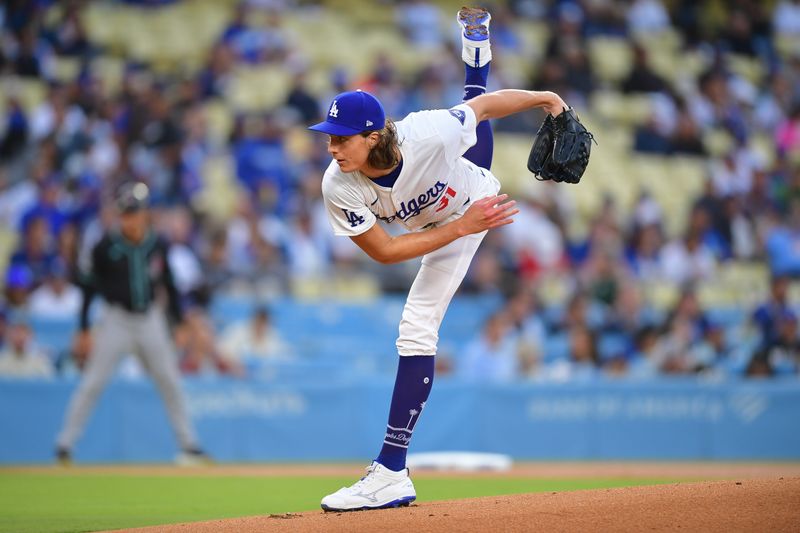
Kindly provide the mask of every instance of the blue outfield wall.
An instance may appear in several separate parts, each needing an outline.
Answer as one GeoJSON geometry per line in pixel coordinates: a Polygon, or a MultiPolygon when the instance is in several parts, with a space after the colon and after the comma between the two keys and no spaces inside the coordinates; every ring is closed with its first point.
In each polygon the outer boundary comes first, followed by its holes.
{"type": "MultiPolygon", "coordinates": [[[[703,384],[691,382],[611,383],[558,385],[529,383],[510,386],[474,386],[443,379],[438,381],[415,432],[412,452],[456,450],[506,453],[518,459],[659,459],[714,460],[749,459],[774,460],[800,459],[800,381],[703,384]]],[[[204,447],[219,461],[294,461],[367,460],[378,454],[393,381],[369,379],[362,383],[277,385],[273,383],[240,381],[186,381],[190,409],[204,447]]],[[[90,462],[159,462],[172,460],[177,448],[158,394],[150,382],[116,381],[104,393],[75,452],[76,460],[90,462]]],[[[43,463],[52,461],[53,442],[75,382],[0,382],[0,463],[43,463]]]]}

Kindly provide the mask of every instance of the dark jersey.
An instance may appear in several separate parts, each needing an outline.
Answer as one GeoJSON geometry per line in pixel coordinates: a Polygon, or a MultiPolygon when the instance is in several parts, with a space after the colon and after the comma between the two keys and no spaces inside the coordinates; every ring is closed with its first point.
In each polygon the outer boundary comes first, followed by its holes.
{"type": "Polygon", "coordinates": [[[92,297],[98,292],[110,304],[117,305],[131,312],[144,313],[149,309],[155,297],[157,286],[163,286],[168,293],[170,315],[179,322],[182,318],[179,294],[174,283],[168,260],[168,243],[153,232],[148,233],[141,243],[135,244],[127,240],[118,231],[105,234],[92,250],[90,269],[82,274],[81,285],[84,292],[84,300],[80,315],[80,327],[85,329],[89,327],[88,313],[92,297]]]}

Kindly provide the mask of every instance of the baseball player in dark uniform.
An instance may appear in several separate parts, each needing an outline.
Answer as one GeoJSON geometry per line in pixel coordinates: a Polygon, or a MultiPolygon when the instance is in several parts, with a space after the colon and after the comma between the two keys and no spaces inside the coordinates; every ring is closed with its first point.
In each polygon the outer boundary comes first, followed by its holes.
{"type": "Polygon", "coordinates": [[[80,435],[100,393],[113,375],[122,357],[130,353],[136,354],[154,380],[161,394],[181,448],[176,460],[180,464],[197,464],[208,462],[208,458],[200,449],[187,411],[185,399],[180,386],[177,356],[171,338],[165,314],[156,301],[159,287],[163,287],[168,297],[168,311],[177,324],[182,320],[181,306],[168,261],[168,244],[150,228],[148,207],[149,191],[145,183],[129,183],[122,186],[117,197],[117,206],[120,212],[119,228],[104,235],[94,247],[81,275],[84,300],[80,315],[80,330],[77,341],[78,345],[91,346],[90,356],[81,381],[70,402],[62,430],[57,439],[57,458],[62,464],[70,461],[72,448],[80,435]],[[106,305],[94,331],[90,334],[89,307],[96,293],[104,298],[106,305]]]}

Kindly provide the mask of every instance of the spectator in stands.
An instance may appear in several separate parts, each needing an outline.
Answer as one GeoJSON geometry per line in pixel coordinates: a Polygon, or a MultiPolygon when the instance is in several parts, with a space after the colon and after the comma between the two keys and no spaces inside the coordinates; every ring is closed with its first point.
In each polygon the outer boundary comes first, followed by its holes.
{"type": "Polygon", "coordinates": [[[566,94],[571,93],[571,89],[567,83],[565,67],[557,56],[546,55],[540,67],[529,83],[529,86],[536,87],[540,87],[544,90],[554,91],[558,94],[566,94]]]}
{"type": "Polygon", "coordinates": [[[774,30],[778,36],[785,37],[795,37],[800,36],[800,2],[797,0],[781,0],[776,7],[773,13],[773,17],[772,21],[774,30]]]}
{"type": "Polygon", "coordinates": [[[304,70],[295,74],[293,78],[292,86],[287,95],[286,100],[286,104],[289,108],[294,110],[299,116],[300,120],[303,124],[309,125],[316,122],[320,119],[320,108],[319,103],[311,93],[306,86],[307,73],[304,70]]]}
{"type": "Polygon", "coordinates": [[[670,23],[669,15],[661,0],[633,0],[626,10],[627,24],[628,32],[633,35],[650,36],[656,35],[669,29],[670,23]]]}
{"type": "Polygon", "coordinates": [[[584,291],[577,290],[570,298],[562,314],[555,319],[550,325],[551,332],[562,333],[567,333],[575,327],[579,326],[584,327],[588,327],[591,331],[596,331],[603,327],[605,318],[601,310],[588,296],[584,291]]]}
{"type": "Polygon", "coordinates": [[[687,231],[683,239],[676,239],[665,245],[662,251],[660,259],[660,269],[666,280],[678,285],[710,279],[716,270],[716,261],[713,251],[704,243],[702,234],[696,231],[687,231]]]}
{"type": "Polygon", "coordinates": [[[5,300],[9,311],[19,312],[27,310],[30,293],[33,287],[33,276],[30,269],[24,264],[12,264],[6,273],[5,284],[5,300]]]}
{"type": "Polygon", "coordinates": [[[396,61],[392,55],[386,52],[379,52],[375,55],[374,63],[365,79],[356,82],[357,86],[376,96],[384,105],[386,116],[402,116],[403,108],[407,94],[398,72],[396,61]]]}
{"type": "MultiPolygon", "coordinates": [[[[776,199],[774,193],[774,185],[773,174],[765,169],[757,169],[753,177],[753,184],[751,189],[746,196],[742,198],[742,202],[746,205],[747,210],[754,218],[754,223],[760,241],[764,220],[771,217],[776,210],[777,206],[776,199]]],[[[758,254],[763,255],[764,244],[759,242],[758,254]]]]}
{"type": "Polygon", "coordinates": [[[235,64],[235,55],[230,46],[224,43],[218,43],[211,50],[205,66],[200,72],[197,77],[200,93],[203,98],[220,97],[224,96],[232,78],[235,64]]]}
{"type": "Polygon", "coordinates": [[[511,327],[511,332],[518,338],[518,349],[522,373],[528,375],[535,373],[535,369],[542,352],[547,334],[547,327],[541,312],[541,307],[534,294],[522,286],[507,302],[505,308],[511,327]]]}
{"type": "Polygon", "coordinates": [[[43,217],[37,217],[30,220],[25,229],[21,248],[11,256],[11,264],[25,266],[29,271],[32,277],[31,283],[37,285],[42,282],[51,269],[56,257],[53,251],[53,240],[51,236],[50,227],[47,219],[43,217]]]}
{"type": "Polygon", "coordinates": [[[505,4],[499,3],[492,6],[491,34],[492,44],[496,49],[501,51],[499,55],[512,52],[519,52],[524,45],[517,29],[514,24],[515,20],[515,14],[509,6],[505,4]]]}
{"type": "Polygon", "coordinates": [[[486,383],[506,383],[517,379],[520,374],[520,362],[516,337],[511,332],[511,324],[508,317],[505,313],[494,313],[485,323],[479,335],[470,342],[464,350],[463,361],[460,374],[465,380],[486,383]]]}
{"type": "Polygon", "coordinates": [[[239,120],[234,135],[233,153],[236,160],[236,170],[237,176],[255,200],[261,211],[282,215],[286,213],[291,204],[289,196],[292,177],[285,146],[284,131],[273,114],[260,117],[250,117],[239,120]]]}
{"type": "Polygon", "coordinates": [[[248,359],[281,360],[291,359],[293,355],[290,347],[282,338],[280,334],[273,324],[269,310],[265,307],[257,307],[249,321],[229,324],[220,336],[218,344],[220,353],[228,360],[241,362],[248,359]]]}
{"type": "Polygon", "coordinates": [[[695,124],[705,132],[709,131],[714,128],[726,128],[734,138],[741,142],[745,140],[749,130],[740,96],[734,90],[741,79],[731,75],[724,67],[722,59],[719,55],[717,63],[701,75],[698,81],[700,90],[689,100],[687,109],[695,124]]]}
{"type": "Polygon", "coordinates": [[[610,0],[597,0],[592,2],[583,2],[582,7],[585,11],[584,30],[587,36],[602,35],[607,35],[623,37],[626,31],[625,8],[624,4],[610,0]]]}
{"type": "Polygon", "coordinates": [[[256,279],[259,274],[274,273],[281,268],[279,263],[281,259],[279,252],[275,247],[263,237],[259,227],[258,215],[251,199],[246,195],[242,195],[239,201],[235,215],[228,221],[226,234],[227,266],[235,276],[245,279],[256,279]]]}
{"type": "Polygon", "coordinates": [[[745,208],[745,202],[742,196],[728,196],[724,201],[723,207],[724,211],[724,218],[723,237],[727,242],[735,259],[744,260],[751,260],[756,258],[760,248],[754,217],[745,208]]]}
{"type": "Polygon", "coordinates": [[[403,112],[411,112],[421,109],[436,109],[445,108],[453,102],[458,100],[461,96],[461,90],[453,87],[447,80],[448,69],[440,65],[431,63],[420,70],[413,85],[414,89],[403,104],[403,112]]]}
{"type": "Polygon", "coordinates": [[[10,96],[7,101],[4,119],[5,121],[0,139],[0,162],[8,162],[13,160],[20,155],[25,148],[28,141],[29,133],[29,126],[27,117],[20,101],[16,97],[10,96]]]}
{"type": "Polygon", "coordinates": [[[668,85],[664,78],[655,72],[649,64],[647,51],[641,44],[635,43],[632,45],[633,55],[633,65],[630,72],[622,84],[621,89],[626,93],[653,93],[662,92],[668,90],[668,85]]]}
{"type": "Polygon", "coordinates": [[[757,43],[755,38],[753,25],[756,21],[751,20],[743,9],[735,8],[729,11],[727,24],[721,35],[721,42],[727,51],[739,55],[756,56],[757,52],[757,43]]]}
{"type": "MultiPolygon", "coordinates": [[[[83,372],[88,362],[91,351],[91,341],[89,337],[81,335],[75,335],[72,340],[68,348],[59,353],[54,365],[56,373],[62,377],[74,378],[80,376],[83,372]]],[[[126,368],[118,374],[125,376],[126,368]]],[[[144,371],[138,371],[139,375],[144,375],[144,371]]],[[[123,367],[129,360],[129,359],[123,361],[123,367]]]]}
{"type": "Polygon", "coordinates": [[[694,325],[690,319],[677,313],[666,322],[664,330],[657,343],[650,357],[661,373],[668,374],[685,374],[693,372],[693,363],[688,357],[696,337],[694,325]]]}
{"type": "Polygon", "coordinates": [[[661,279],[663,237],[661,226],[655,223],[651,223],[640,227],[633,232],[626,255],[628,266],[638,279],[646,282],[661,279]]]}
{"type": "Polygon", "coordinates": [[[653,325],[646,325],[635,331],[633,343],[633,350],[628,368],[628,375],[634,379],[651,379],[655,377],[659,374],[660,357],[659,352],[659,339],[658,328],[653,325]]]}
{"type": "Polygon", "coordinates": [[[568,330],[569,342],[569,357],[565,360],[558,360],[550,364],[545,371],[546,379],[554,381],[572,381],[583,382],[592,380],[599,376],[599,365],[600,361],[596,335],[591,329],[583,325],[576,324],[568,330]]]}
{"type": "Polygon", "coordinates": [[[15,52],[12,57],[14,74],[24,77],[31,78],[49,78],[51,69],[52,51],[47,43],[38,37],[36,25],[31,23],[21,31],[15,52]]]}
{"type": "Polygon", "coordinates": [[[516,286],[519,277],[513,270],[513,261],[503,257],[507,255],[503,246],[502,239],[498,239],[500,232],[494,232],[487,235],[481,247],[476,254],[459,291],[465,294],[474,294],[479,293],[486,294],[501,291],[505,284],[505,279],[509,281],[511,286],[516,286]]]}
{"type": "Polygon", "coordinates": [[[544,57],[553,58],[561,58],[566,47],[574,44],[583,48],[585,44],[583,26],[585,19],[584,11],[577,3],[565,2],[557,6],[555,16],[557,25],[550,34],[549,39],[546,45],[544,57]]]}
{"type": "Polygon", "coordinates": [[[765,246],[771,271],[775,275],[796,277],[800,276],[800,198],[790,200],[789,213],[785,224],[778,225],[772,228],[766,233],[765,246]]]}
{"type": "Polygon", "coordinates": [[[686,322],[690,337],[691,342],[699,342],[710,326],[709,320],[705,311],[701,305],[695,288],[691,286],[685,286],[681,291],[677,301],[667,318],[667,328],[670,328],[673,323],[678,322],[686,322]]]}
{"type": "Polygon", "coordinates": [[[758,327],[760,334],[762,347],[773,345],[778,342],[778,325],[781,319],[795,316],[789,303],[788,296],[791,281],[789,277],[784,275],[774,274],[770,281],[770,294],[768,300],[757,307],[752,316],[753,323],[758,327]]]}
{"type": "Polygon", "coordinates": [[[91,46],[89,38],[82,19],[82,11],[78,2],[65,2],[64,8],[59,19],[49,33],[51,42],[59,55],[72,56],[86,56],[91,50],[91,46]]]}
{"type": "Polygon", "coordinates": [[[0,353],[0,377],[17,379],[22,378],[48,378],[53,376],[53,368],[48,358],[37,350],[32,343],[32,336],[30,328],[25,322],[15,321],[8,328],[7,341],[0,353]]]}
{"type": "Polygon", "coordinates": [[[227,232],[225,228],[212,228],[205,242],[205,248],[202,257],[201,266],[203,269],[202,277],[208,289],[212,294],[221,290],[233,279],[234,274],[229,265],[229,260],[227,246],[227,232]]]}
{"type": "Polygon", "coordinates": [[[717,260],[722,261],[729,259],[732,253],[730,247],[730,241],[725,239],[719,229],[723,222],[722,222],[724,215],[721,202],[717,202],[709,208],[708,204],[700,203],[695,204],[691,210],[689,216],[687,232],[699,235],[702,243],[706,248],[712,252],[717,260]]]}
{"type": "Polygon", "coordinates": [[[208,375],[225,374],[235,376],[242,376],[244,372],[241,366],[234,360],[226,359],[217,348],[213,328],[203,311],[196,308],[186,311],[183,324],[175,332],[175,343],[180,359],[180,370],[185,375],[208,375]]]}
{"type": "Polygon", "coordinates": [[[565,45],[562,51],[562,59],[564,63],[565,75],[565,80],[567,84],[580,98],[581,105],[585,105],[594,90],[596,84],[593,71],[585,47],[582,47],[576,43],[572,42],[565,45]]]}
{"type": "Polygon", "coordinates": [[[437,6],[426,0],[404,0],[395,7],[395,21],[406,39],[415,47],[434,50],[440,46],[443,42],[441,27],[441,12],[437,6]]]}
{"type": "Polygon", "coordinates": [[[592,299],[607,306],[614,306],[621,288],[627,281],[627,276],[622,267],[622,257],[615,254],[613,250],[598,249],[592,253],[579,274],[579,278],[592,299]]]}
{"type": "Polygon", "coordinates": [[[629,345],[632,343],[631,335],[646,325],[651,324],[655,321],[652,311],[646,304],[640,286],[628,280],[618,288],[618,293],[613,306],[607,311],[607,315],[603,330],[609,333],[613,333],[625,337],[629,345]]]}
{"type": "Polygon", "coordinates": [[[796,96],[794,87],[785,69],[769,73],[756,100],[753,112],[756,125],[764,132],[770,134],[776,131],[779,124],[786,118],[796,96]]]}
{"type": "Polygon", "coordinates": [[[520,275],[527,278],[532,278],[541,274],[555,271],[562,264],[565,251],[564,240],[560,230],[548,216],[540,200],[531,194],[519,199],[517,206],[520,211],[516,217],[517,222],[504,227],[500,230],[505,240],[507,247],[513,256],[515,264],[519,265],[520,275]]]}
{"type": "Polygon", "coordinates": [[[639,196],[634,207],[632,223],[634,230],[649,225],[656,225],[660,227],[663,221],[663,211],[657,200],[653,196],[652,192],[646,187],[642,187],[639,192],[639,196]]]}
{"type": "Polygon", "coordinates": [[[182,141],[179,158],[179,181],[176,185],[181,203],[196,205],[205,185],[204,173],[212,153],[212,144],[209,137],[206,112],[200,105],[189,104],[182,117],[182,141]]]}
{"type": "Polygon", "coordinates": [[[677,115],[675,127],[669,140],[669,148],[668,150],[670,154],[683,154],[699,156],[705,155],[706,151],[701,136],[702,123],[698,123],[685,106],[683,99],[676,99],[677,115]]]}
{"type": "Polygon", "coordinates": [[[168,258],[176,287],[182,298],[191,304],[204,307],[209,303],[210,295],[203,276],[203,268],[200,260],[196,253],[192,235],[194,226],[191,213],[186,207],[175,207],[162,214],[164,231],[170,242],[168,258]]]}
{"type": "Polygon", "coordinates": [[[585,373],[591,375],[599,364],[599,355],[596,336],[588,327],[582,326],[575,326],[569,331],[570,341],[570,358],[578,374],[585,373]]]}
{"type": "Polygon", "coordinates": [[[774,372],[767,359],[760,355],[752,357],[745,370],[745,376],[749,378],[769,378],[774,376],[774,372]]]}
{"type": "Polygon", "coordinates": [[[699,342],[692,345],[688,351],[685,363],[686,369],[689,373],[721,373],[721,369],[723,365],[729,357],[729,351],[725,341],[725,328],[720,324],[712,322],[707,325],[699,342]]]}
{"type": "Polygon", "coordinates": [[[239,61],[252,64],[273,61],[280,61],[286,54],[288,43],[283,31],[279,12],[275,11],[266,14],[266,26],[259,26],[247,22],[254,19],[254,7],[249,2],[241,2],[237,7],[234,19],[222,35],[221,42],[229,46],[234,50],[239,61]]]}
{"type": "Polygon", "coordinates": [[[754,359],[759,359],[766,362],[774,375],[797,375],[800,371],[800,337],[798,333],[798,320],[794,313],[784,313],[778,317],[774,327],[775,334],[772,340],[768,342],[754,355],[754,359]]]}
{"type": "Polygon", "coordinates": [[[800,102],[796,102],[789,111],[787,118],[779,123],[775,134],[775,138],[778,154],[789,159],[796,157],[800,154],[800,102]]]}
{"type": "Polygon", "coordinates": [[[322,278],[330,271],[331,263],[331,252],[329,248],[329,240],[324,233],[316,232],[312,215],[307,209],[300,209],[291,222],[286,227],[281,242],[287,265],[290,278],[301,280],[306,279],[322,278]]]}
{"type": "Polygon", "coordinates": [[[37,201],[23,216],[21,223],[23,232],[27,230],[29,225],[35,220],[40,219],[44,219],[50,238],[55,238],[59,233],[62,227],[67,221],[67,216],[58,205],[62,186],[56,178],[52,177],[48,177],[38,182],[39,188],[39,193],[37,201]]]}
{"type": "Polygon", "coordinates": [[[69,222],[63,226],[57,237],[55,245],[55,262],[61,262],[66,273],[69,277],[78,271],[77,265],[80,241],[79,228],[78,223],[69,222]]]}
{"type": "Polygon", "coordinates": [[[11,165],[0,165],[0,227],[4,227],[10,230],[21,227],[22,216],[35,201],[37,190],[36,186],[30,180],[24,179],[17,181],[11,176],[12,172],[11,165]]]}
{"type": "Polygon", "coordinates": [[[30,296],[28,309],[33,316],[62,319],[66,319],[77,316],[82,302],[82,295],[80,289],[68,281],[69,272],[63,261],[55,260],[43,284],[33,291],[30,296]]]}

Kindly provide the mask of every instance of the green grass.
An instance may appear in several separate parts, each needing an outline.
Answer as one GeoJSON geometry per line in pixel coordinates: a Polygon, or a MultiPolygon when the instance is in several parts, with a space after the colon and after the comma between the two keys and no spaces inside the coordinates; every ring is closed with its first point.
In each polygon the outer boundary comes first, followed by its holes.
{"type": "MultiPolygon", "coordinates": [[[[354,481],[350,478],[332,477],[261,477],[106,475],[80,473],[0,473],[0,532],[81,532],[252,515],[306,511],[318,509],[320,497],[354,481]]],[[[628,486],[671,482],[665,479],[566,479],[560,480],[504,477],[492,478],[419,478],[414,481],[421,501],[427,501],[530,492],[557,491],[628,486]]]]}

